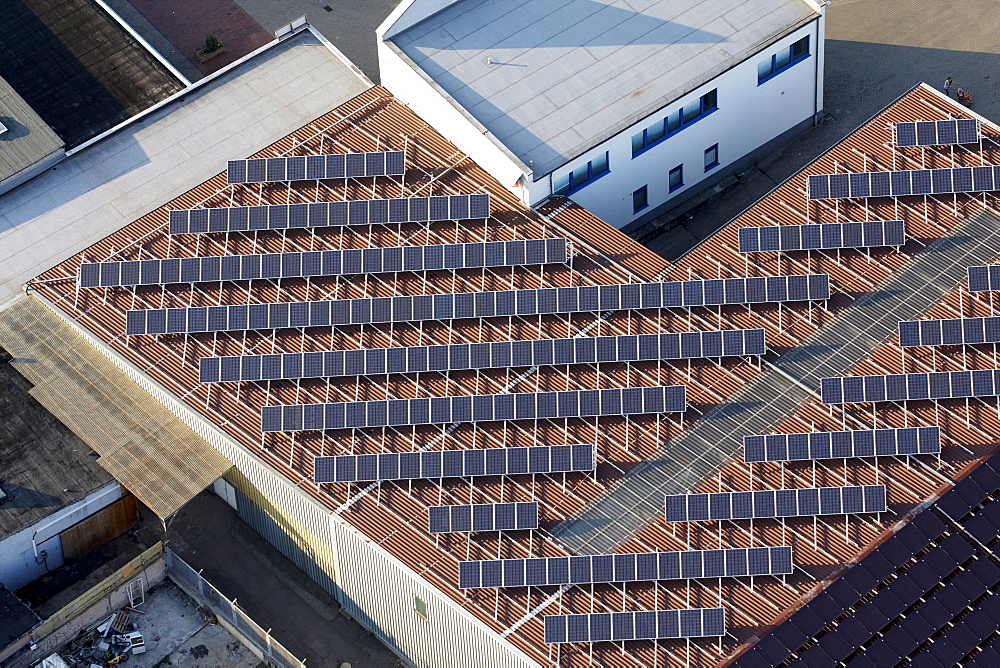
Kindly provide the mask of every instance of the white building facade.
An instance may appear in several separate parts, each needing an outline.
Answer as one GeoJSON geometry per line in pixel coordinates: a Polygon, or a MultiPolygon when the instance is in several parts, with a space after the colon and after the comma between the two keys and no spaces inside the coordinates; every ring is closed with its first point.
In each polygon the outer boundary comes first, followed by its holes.
{"type": "Polygon", "coordinates": [[[553,194],[564,194],[618,228],[632,228],[722,180],[814,123],[823,107],[824,7],[810,0],[764,0],[735,7],[727,0],[692,3],[656,3],[641,12],[626,12],[614,2],[578,1],[593,16],[559,30],[568,19],[554,8],[549,14],[538,9],[532,26],[497,28],[514,20],[475,0],[403,1],[378,30],[382,83],[531,207],[553,194]]]}

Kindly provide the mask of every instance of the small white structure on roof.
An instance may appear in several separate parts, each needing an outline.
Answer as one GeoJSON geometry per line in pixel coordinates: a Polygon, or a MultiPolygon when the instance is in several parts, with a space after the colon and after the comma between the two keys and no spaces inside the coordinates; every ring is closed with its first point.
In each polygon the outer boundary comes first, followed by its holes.
{"type": "Polygon", "coordinates": [[[603,0],[404,0],[377,31],[382,84],[531,206],[554,194],[565,194],[619,228],[643,221],[746,166],[751,160],[812,123],[822,108],[824,7],[813,0],[649,0],[641,3],[603,0]]]}

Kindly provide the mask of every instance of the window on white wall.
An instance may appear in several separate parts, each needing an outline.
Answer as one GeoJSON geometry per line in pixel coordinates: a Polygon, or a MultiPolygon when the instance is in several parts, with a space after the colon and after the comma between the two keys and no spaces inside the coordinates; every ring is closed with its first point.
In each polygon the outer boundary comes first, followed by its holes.
{"type": "Polygon", "coordinates": [[[704,153],[704,169],[706,172],[719,165],[718,143],[706,149],[704,153]]]}
{"type": "Polygon", "coordinates": [[[642,210],[648,207],[648,203],[647,186],[644,186],[634,191],[632,196],[633,208],[633,213],[637,213],[642,210]]]}
{"type": "Polygon", "coordinates": [[[771,55],[768,59],[758,62],[758,85],[763,83],[808,57],[809,53],[809,37],[808,35],[794,42],[791,46],[771,55]]]}
{"type": "Polygon", "coordinates": [[[566,195],[579,189],[609,172],[609,166],[608,151],[566,174],[553,178],[553,193],[559,195],[566,195]]]}
{"type": "Polygon", "coordinates": [[[668,180],[669,191],[672,192],[684,185],[683,180],[683,165],[679,165],[669,171],[668,180]]]}
{"type": "Polygon", "coordinates": [[[670,136],[712,112],[718,108],[717,89],[713,89],[699,98],[676,110],[642,131],[632,136],[632,152],[633,158],[670,136]]]}

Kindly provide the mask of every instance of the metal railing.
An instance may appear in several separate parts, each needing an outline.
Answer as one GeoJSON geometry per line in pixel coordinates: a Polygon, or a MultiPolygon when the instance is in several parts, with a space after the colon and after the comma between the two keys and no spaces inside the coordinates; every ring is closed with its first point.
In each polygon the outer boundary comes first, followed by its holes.
{"type": "Polygon", "coordinates": [[[168,575],[191,596],[209,607],[216,616],[231,625],[262,653],[265,661],[274,666],[285,668],[304,668],[305,662],[299,659],[271,637],[269,630],[265,630],[258,625],[244,612],[238,608],[235,602],[228,599],[188,564],[167,547],[164,554],[168,575]]]}

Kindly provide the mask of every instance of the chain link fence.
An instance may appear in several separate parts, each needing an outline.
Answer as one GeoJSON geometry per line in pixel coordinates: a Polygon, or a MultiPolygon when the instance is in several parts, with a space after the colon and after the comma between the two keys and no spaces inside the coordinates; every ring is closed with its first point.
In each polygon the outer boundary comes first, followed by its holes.
{"type": "Polygon", "coordinates": [[[169,576],[198,601],[203,602],[218,618],[223,619],[235,628],[263,654],[264,658],[270,665],[282,668],[304,668],[305,663],[294,656],[279,643],[273,640],[268,632],[261,628],[231,601],[224,596],[196,571],[167,547],[164,556],[169,576]]]}

